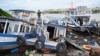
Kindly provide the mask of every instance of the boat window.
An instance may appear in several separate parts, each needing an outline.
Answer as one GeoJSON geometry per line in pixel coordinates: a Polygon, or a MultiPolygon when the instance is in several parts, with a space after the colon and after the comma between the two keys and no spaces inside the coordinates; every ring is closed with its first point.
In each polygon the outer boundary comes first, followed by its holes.
{"type": "Polygon", "coordinates": [[[76,17],[82,19],[83,19],[84,22],[88,22],[89,21],[89,17],[84,17],[86,16],[82,17],[76,17]]]}
{"type": "Polygon", "coordinates": [[[15,25],[14,30],[14,32],[17,32],[18,30],[18,25],[15,25]]]}
{"type": "Polygon", "coordinates": [[[99,22],[97,23],[98,27],[100,27],[100,23],[99,22]]]}
{"type": "Polygon", "coordinates": [[[89,17],[84,17],[83,20],[85,22],[89,22],[89,17]]]}
{"type": "Polygon", "coordinates": [[[64,35],[65,30],[62,28],[60,28],[59,31],[58,35],[64,35]]]}
{"type": "Polygon", "coordinates": [[[11,27],[8,27],[7,33],[8,31],[8,33],[12,31],[11,27]]]}
{"type": "Polygon", "coordinates": [[[26,33],[29,33],[29,26],[26,26],[26,33]]]}
{"type": "Polygon", "coordinates": [[[25,26],[23,25],[21,25],[20,32],[24,32],[25,26]]]}
{"type": "Polygon", "coordinates": [[[49,38],[52,39],[54,35],[54,32],[55,28],[53,27],[48,26],[47,29],[47,30],[49,33],[49,38]]]}
{"type": "Polygon", "coordinates": [[[55,28],[54,31],[53,38],[54,38],[58,37],[58,33],[57,29],[59,28],[55,28]]]}
{"type": "Polygon", "coordinates": [[[89,22],[90,19],[89,18],[91,17],[87,16],[77,16],[76,18],[75,16],[75,21],[81,25],[82,25],[89,22]]]}
{"type": "Polygon", "coordinates": [[[29,32],[33,32],[34,31],[34,27],[31,27],[31,31],[29,32]]]}
{"type": "Polygon", "coordinates": [[[75,12],[71,11],[71,15],[74,15],[74,13],[75,12]]]}
{"type": "Polygon", "coordinates": [[[5,22],[0,22],[0,33],[3,33],[5,25],[5,22]]]}

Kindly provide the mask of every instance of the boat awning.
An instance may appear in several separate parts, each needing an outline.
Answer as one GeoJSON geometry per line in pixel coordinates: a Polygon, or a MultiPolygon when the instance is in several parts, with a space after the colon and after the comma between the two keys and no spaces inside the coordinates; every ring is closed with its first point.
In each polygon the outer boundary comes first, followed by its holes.
{"type": "MultiPolygon", "coordinates": [[[[44,25],[54,27],[65,28],[67,28],[67,26],[55,24],[49,23],[43,23],[44,25]]],[[[37,22],[39,24],[43,24],[41,22],[37,22]]]]}

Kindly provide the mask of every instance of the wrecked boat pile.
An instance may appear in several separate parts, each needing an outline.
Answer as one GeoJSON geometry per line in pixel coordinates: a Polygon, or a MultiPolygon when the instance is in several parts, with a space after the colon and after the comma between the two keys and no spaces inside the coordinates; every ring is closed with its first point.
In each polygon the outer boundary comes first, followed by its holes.
{"type": "MultiPolygon", "coordinates": [[[[61,20],[52,20],[48,22],[44,22],[43,20],[41,21],[39,21],[35,18],[32,23],[29,22],[24,20],[16,19],[1,18],[0,20],[0,28],[3,28],[1,27],[3,24],[3,26],[5,30],[4,30],[1,32],[0,33],[3,33],[0,36],[4,36],[0,38],[4,38],[5,39],[0,39],[1,40],[0,43],[5,43],[2,41],[6,40],[7,43],[4,45],[6,45],[10,44],[8,45],[14,44],[17,46],[12,48],[6,49],[4,50],[9,50],[10,53],[22,53],[27,56],[33,54],[39,53],[42,54],[40,53],[48,54],[52,53],[52,49],[54,54],[57,53],[58,56],[64,54],[65,52],[65,56],[67,55],[71,56],[75,55],[73,56],[89,56],[89,54],[92,49],[88,51],[85,49],[88,47],[84,48],[84,45],[88,45],[98,47],[100,46],[99,37],[99,33],[97,34],[92,33],[94,32],[89,32],[92,31],[94,29],[95,29],[97,30],[95,31],[99,31],[99,30],[95,28],[98,26],[96,24],[88,25],[83,25],[83,22],[86,21],[85,23],[87,23],[87,20],[81,21],[80,17],[81,18],[84,18],[89,19],[87,15],[83,16],[75,16],[75,15],[68,18],[64,18],[61,20]],[[70,22],[66,21],[66,19],[70,19],[70,22]],[[84,35],[85,31],[87,33],[89,33],[84,35]],[[9,42],[11,41],[15,42],[13,43],[9,42]],[[14,36],[13,38],[10,36],[14,36]],[[89,29],[93,28],[92,29],[92,30],[89,29]],[[78,21],[79,19],[79,23],[78,21]]],[[[3,45],[0,45],[1,48],[2,46],[3,45]]],[[[3,47],[4,49],[5,47],[5,46],[3,47]]],[[[29,21],[31,21],[30,19],[29,21]]]]}

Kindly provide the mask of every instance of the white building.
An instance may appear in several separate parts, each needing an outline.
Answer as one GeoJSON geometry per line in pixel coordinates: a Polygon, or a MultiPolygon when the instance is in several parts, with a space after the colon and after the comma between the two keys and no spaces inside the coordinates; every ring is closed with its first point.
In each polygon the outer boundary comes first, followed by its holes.
{"type": "Polygon", "coordinates": [[[35,11],[23,10],[18,10],[20,9],[16,10],[9,10],[10,14],[14,17],[18,19],[23,19],[28,21],[33,18],[34,18],[34,15],[35,11]]]}

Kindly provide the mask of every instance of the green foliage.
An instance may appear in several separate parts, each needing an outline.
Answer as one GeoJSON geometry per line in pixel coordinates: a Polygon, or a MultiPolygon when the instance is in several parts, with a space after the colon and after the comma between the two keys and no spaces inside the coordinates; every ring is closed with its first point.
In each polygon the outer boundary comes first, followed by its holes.
{"type": "Polygon", "coordinates": [[[0,10],[0,16],[4,16],[7,17],[12,18],[12,15],[11,15],[7,12],[1,9],[0,10]]]}

